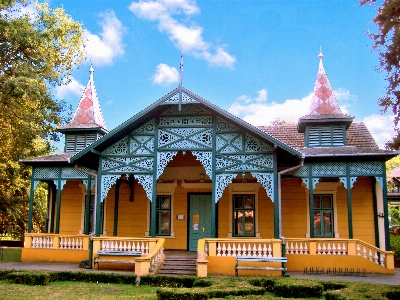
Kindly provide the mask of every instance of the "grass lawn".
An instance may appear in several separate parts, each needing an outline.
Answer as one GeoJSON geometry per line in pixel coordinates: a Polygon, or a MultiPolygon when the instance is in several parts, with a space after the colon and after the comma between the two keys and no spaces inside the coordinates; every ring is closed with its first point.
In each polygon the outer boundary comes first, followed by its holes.
{"type": "Polygon", "coordinates": [[[10,248],[4,247],[3,249],[2,262],[20,262],[21,260],[21,256],[22,248],[10,248]]]}
{"type": "MultiPolygon", "coordinates": [[[[145,285],[114,284],[96,283],[73,282],[67,281],[64,282],[60,281],[51,283],[45,286],[33,286],[21,284],[14,284],[4,280],[0,280],[0,294],[1,299],[97,299],[149,299],[157,299],[157,287],[145,285]]],[[[348,283],[349,294],[348,292],[345,299],[388,299],[382,296],[382,290],[394,288],[382,285],[363,283],[348,283]]],[[[244,299],[248,300],[253,299],[283,299],[275,296],[273,293],[266,292],[261,296],[251,295],[242,297],[236,296],[229,296],[223,299],[244,299]]],[[[220,277],[211,280],[223,281],[227,280],[230,284],[233,279],[239,285],[244,281],[248,281],[248,278],[240,278],[236,279],[220,277]]],[[[324,296],[320,298],[297,298],[300,299],[325,299],[324,296]]],[[[216,300],[221,298],[212,298],[216,300]]]]}
{"type": "Polygon", "coordinates": [[[71,299],[132,299],[154,300],[157,299],[156,291],[158,287],[154,287],[143,285],[139,286],[133,285],[115,284],[93,283],[71,282],[54,282],[46,286],[31,286],[19,284],[11,284],[4,280],[0,282],[0,294],[1,299],[71,299]]]}

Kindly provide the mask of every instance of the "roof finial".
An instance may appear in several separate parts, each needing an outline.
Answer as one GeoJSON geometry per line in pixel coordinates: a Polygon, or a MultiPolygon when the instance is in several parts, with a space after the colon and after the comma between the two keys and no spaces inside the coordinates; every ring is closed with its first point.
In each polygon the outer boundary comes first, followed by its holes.
{"type": "Polygon", "coordinates": [[[181,49],[180,66],[180,77],[179,92],[179,96],[178,111],[181,111],[182,97],[182,81],[183,65],[183,46],[181,49]]]}
{"type": "Polygon", "coordinates": [[[93,79],[94,67],[93,69],[92,65],[91,63],[89,71],[90,75],[90,81],[94,82],[93,81],[93,79]]]}
{"type": "Polygon", "coordinates": [[[181,48],[181,52],[180,63],[180,86],[182,86],[182,82],[183,68],[183,48],[181,48]]]}
{"type": "Polygon", "coordinates": [[[320,50],[318,56],[318,57],[321,61],[324,56],[321,49],[321,45],[320,48],[320,50]]]}

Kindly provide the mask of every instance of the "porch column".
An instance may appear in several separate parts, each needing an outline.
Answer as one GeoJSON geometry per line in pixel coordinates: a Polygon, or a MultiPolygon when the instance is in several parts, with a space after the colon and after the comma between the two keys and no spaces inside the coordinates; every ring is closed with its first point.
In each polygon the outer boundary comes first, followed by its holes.
{"type": "Polygon", "coordinates": [[[277,160],[277,147],[275,146],[273,154],[273,160],[274,178],[273,187],[272,187],[274,191],[274,196],[272,200],[274,201],[274,238],[277,239],[281,238],[280,234],[282,233],[280,229],[281,229],[282,219],[281,221],[282,216],[281,209],[282,209],[280,200],[279,195],[281,187],[277,185],[279,180],[279,184],[280,182],[278,177],[277,160]]]}
{"type": "Polygon", "coordinates": [[[91,175],[88,175],[87,185],[86,189],[85,206],[84,225],[84,234],[90,234],[88,233],[92,230],[89,228],[90,222],[90,211],[91,197],[92,177],[91,175]]]}
{"type": "Polygon", "coordinates": [[[314,184],[313,186],[312,169],[312,163],[309,167],[308,181],[309,189],[309,196],[310,214],[310,238],[314,238],[314,205],[313,192],[314,184]]]}
{"type": "Polygon", "coordinates": [[[376,179],[375,186],[376,207],[377,215],[376,213],[377,221],[377,229],[379,237],[379,247],[384,250],[390,251],[390,239],[389,235],[388,212],[388,207],[386,193],[383,191],[386,191],[386,178],[384,177],[382,181],[383,187],[382,187],[380,182],[376,179]]]}
{"type": "MultiPolygon", "coordinates": [[[[61,178],[58,178],[57,183],[57,197],[56,214],[56,226],[55,233],[58,234],[59,234],[60,226],[60,221],[61,203],[61,197],[62,183],[61,178]]],[[[58,173],[61,174],[61,171],[58,173]]]]}
{"type": "Polygon", "coordinates": [[[32,229],[33,209],[34,191],[35,188],[34,181],[35,167],[32,167],[31,186],[29,202],[28,222],[28,224],[27,232],[30,233],[31,233],[32,229]]]}
{"type": "Polygon", "coordinates": [[[113,236],[117,236],[118,234],[118,218],[119,210],[118,212],[119,206],[119,193],[121,181],[119,178],[116,182],[115,190],[115,194],[114,211],[114,219],[113,232],[113,236]]]}
{"type": "MultiPolygon", "coordinates": [[[[217,120],[216,116],[213,116],[212,119],[213,128],[212,135],[212,142],[211,169],[212,174],[211,178],[212,182],[212,189],[211,214],[211,235],[212,239],[217,237],[216,222],[217,222],[216,207],[217,203],[215,198],[216,194],[217,182],[215,170],[216,166],[216,149],[217,145],[216,140],[217,140],[216,136],[217,126],[217,120]]],[[[229,200],[232,201],[232,199],[229,200]]]]}
{"type": "Polygon", "coordinates": [[[154,159],[153,170],[152,195],[152,199],[148,199],[151,201],[150,206],[151,204],[150,215],[150,236],[155,238],[156,234],[156,211],[157,189],[157,167],[159,162],[158,159],[158,129],[159,119],[157,116],[155,119],[155,124],[154,145],[154,159]]]}
{"type": "Polygon", "coordinates": [[[93,211],[93,216],[92,225],[93,227],[91,231],[97,237],[101,236],[100,235],[101,231],[100,225],[101,225],[100,219],[101,215],[101,202],[103,201],[102,196],[102,183],[103,185],[102,178],[102,156],[100,155],[99,157],[98,174],[97,178],[96,187],[97,192],[95,194],[94,204],[93,211]]]}
{"type": "Polygon", "coordinates": [[[352,186],[350,176],[350,169],[349,164],[350,163],[346,162],[346,173],[347,193],[347,198],[348,218],[348,229],[349,239],[353,239],[353,230],[352,211],[352,203],[351,192],[352,186]]]}

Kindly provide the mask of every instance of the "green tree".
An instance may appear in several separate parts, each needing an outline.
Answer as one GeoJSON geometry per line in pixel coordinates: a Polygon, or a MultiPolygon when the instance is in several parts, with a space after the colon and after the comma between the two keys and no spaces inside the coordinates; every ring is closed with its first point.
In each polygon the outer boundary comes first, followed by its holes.
{"type": "Polygon", "coordinates": [[[378,100],[378,104],[382,107],[382,111],[386,112],[390,109],[393,113],[395,118],[394,123],[397,134],[392,140],[386,143],[386,147],[392,149],[400,149],[400,130],[399,126],[400,116],[400,67],[399,63],[400,59],[400,0],[385,0],[379,5],[376,4],[376,0],[360,0],[360,5],[372,5],[378,10],[373,22],[377,25],[378,29],[377,33],[368,33],[369,37],[373,40],[373,48],[378,51],[380,59],[379,71],[386,73],[386,77],[387,85],[385,95],[378,100]]]}
{"type": "MultiPolygon", "coordinates": [[[[60,8],[51,9],[46,3],[36,5],[36,14],[28,15],[19,15],[15,4],[24,4],[26,0],[0,0],[0,58],[0,233],[21,236],[25,230],[31,174],[30,168],[18,163],[18,159],[50,154],[51,148],[51,140],[57,140],[55,129],[63,120],[63,112],[66,106],[64,102],[52,98],[50,87],[67,82],[73,68],[80,63],[84,54],[82,25],[75,21],[60,8]],[[10,225],[4,226],[12,220],[19,220],[10,225]]],[[[41,196],[34,201],[45,201],[45,196],[40,193],[35,193],[41,196]]],[[[37,202],[35,209],[44,206],[37,202]]],[[[35,220],[40,223],[44,220],[35,220]]]]}

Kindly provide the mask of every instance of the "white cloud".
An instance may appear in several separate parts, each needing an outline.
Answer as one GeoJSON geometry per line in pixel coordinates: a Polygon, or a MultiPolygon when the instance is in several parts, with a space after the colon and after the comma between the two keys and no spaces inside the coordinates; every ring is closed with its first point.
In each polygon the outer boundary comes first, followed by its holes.
{"type": "Polygon", "coordinates": [[[291,99],[287,100],[282,103],[267,103],[267,89],[261,89],[256,97],[253,98],[249,96],[245,95],[240,96],[231,106],[228,110],[231,113],[243,119],[249,123],[256,126],[265,125],[270,125],[270,123],[276,119],[278,119],[297,122],[298,118],[307,114],[312,97],[312,93],[301,99],[291,99]]]}
{"type": "Polygon", "coordinates": [[[71,75],[71,80],[68,84],[59,86],[58,85],[55,89],[56,97],[60,99],[64,98],[67,95],[72,94],[76,95],[81,96],[83,92],[85,87],[81,84],[73,77],[71,75]]]}
{"type": "MultiPolygon", "coordinates": [[[[286,100],[282,103],[267,102],[267,96],[268,94],[266,89],[260,89],[257,96],[253,97],[246,95],[241,95],[228,109],[229,112],[243,119],[254,126],[269,125],[276,119],[297,122],[300,117],[307,114],[313,96],[313,92],[301,99],[290,99],[286,100]]],[[[393,138],[395,134],[393,127],[393,116],[387,115],[372,115],[364,118],[362,122],[366,125],[380,148],[384,148],[385,143],[393,138]]],[[[338,101],[356,99],[357,97],[344,89],[333,91],[338,101]]],[[[344,108],[344,105],[340,105],[342,112],[348,114],[347,108],[344,108]]]]}
{"type": "Polygon", "coordinates": [[[170,84],[175,83],[179,81],[179,74],[178,70],[174,67],[169,66],[161,63],[157,67],[155,73],[152,78],[153,78],[153,83],[158,84],[170,84]]]}
{"type": "Polygon", "coordinates": [[[365,117],[362,121],[367,127],[371,133],[380,148],[384,148],[385,143],[392,139],[396,134],[394,130],[393,116],[389,115],[381,115],[376,114],[369,116],[365,117]]]}
{"type": "Polygon", "coordinates": [[[108,65],[112,63],[115,57],[120,56],[124,54],[124,46],[122,43],[122,38],[125,30],[122,24],[119,20],[115,15],[114,11],[108,11],[99,15],[101,19],[102,32],[98,35],[90,32],[85,28],[84,33],[87,41],[86,44],[86,50],[87,56],[93,65],[108,65]]]}
{"type": "Polygon", "coordinates": [[[236,58],[227,52],[223,46],[215,46],[208,42],[204,41],[203,36],[203,28],[193,23],[188,24],[191,16],[201,12],[194,0],[140,0],[137,2],[132,2],[129,8],[137,17],[154,22],[158,22],[158,27],[161,32],[166,32],[169,38],[179,50],[183,49],[187,53],[199,58],[206,60],[210,65],[233,68],[236,58]],[[185,20],[179,21],[173,16],[184,16],[185,20]]]}

